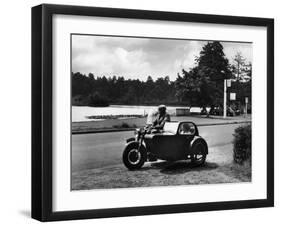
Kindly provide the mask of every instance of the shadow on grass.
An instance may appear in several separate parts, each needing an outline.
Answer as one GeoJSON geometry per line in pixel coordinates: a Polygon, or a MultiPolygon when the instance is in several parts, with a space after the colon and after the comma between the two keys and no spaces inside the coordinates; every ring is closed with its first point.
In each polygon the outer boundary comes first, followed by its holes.
{"type": "Polygon", "coordinates": [[[206,162],[204,165],[200,166],[195,166],[190,162],[184,161],[180,161],[172,162],[162,161],[164,162],[159,162],[153,163],[149,166],[144,167],[138,171],[142,171],[159,169],[161,173],[166,174],[171,174],[169,175],[176,174],[181,174],[192,171],[202,171],[216,169],[218,166],[218,164],[210,162],[206,162]]]}

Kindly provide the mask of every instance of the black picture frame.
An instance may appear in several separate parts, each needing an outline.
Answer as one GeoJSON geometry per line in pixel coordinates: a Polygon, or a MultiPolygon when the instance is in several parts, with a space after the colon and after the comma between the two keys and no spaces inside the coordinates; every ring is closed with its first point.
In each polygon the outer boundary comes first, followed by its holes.
{"type": "Polygon", "coordinates": [[[274,206],[274,19],[230,16],[208,15],[170,12],[135,10],[129,9],[105,8],[42,4],[32,8],[32,218],[42,221],[50,221],[95,218],[115,217],[143,215],[203,211],[237,209],[247,208],[268,207],[274,206]],[[56,14],[90,16],[118,18],[173,21],[235,25],[259,26],[267,28],[267,198],[265,199],[202,203],[190,204],[177,204],[154,206],[85,210],[78,210],[59,212],[53,212],[52,206],[52,109],[52,17],[56,14]]]}

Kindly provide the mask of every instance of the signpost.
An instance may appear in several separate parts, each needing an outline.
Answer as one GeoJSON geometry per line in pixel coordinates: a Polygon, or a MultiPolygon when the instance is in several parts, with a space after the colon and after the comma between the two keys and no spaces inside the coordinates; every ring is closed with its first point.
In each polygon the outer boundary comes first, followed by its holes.
{"type": "Polygon", "coordinates": [[[247,118],[247,107],[248,101],[248,97],[245,97],[245,114],[247,118]]]}
{"type": "Polygon", "coordinates": [[[231,87],[231,80],[229,79],[224,79],[224,96],[223,111],[223,117],[226,118],[227,114],[227,87],[231,87]]]}
{"type": "Polygon", "coordinates": [[[228,80],[224,79],[224,97],[223,112],[223,117],[226,118],[226,114],[227,112],[226,108],[227,106],[226,102],[227,96],[227,81],[228,80]]]}
{"type": "Polygon", "coordinates": [[[231,79],[228,79],[227,82],[227,87],[231,87],[231,79]]]}

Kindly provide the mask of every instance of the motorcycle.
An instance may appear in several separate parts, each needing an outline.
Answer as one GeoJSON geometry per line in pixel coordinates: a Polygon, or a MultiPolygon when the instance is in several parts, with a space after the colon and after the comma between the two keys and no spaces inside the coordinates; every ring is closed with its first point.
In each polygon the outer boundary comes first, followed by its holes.
{"type": "Polygon", "coordinates": [[[145,162],[151,162],[159,160],[173,161],[184,160],[190,160],[194,166],[200,166],[204,164],[208,153],[208,146],[206,140],[199,135],[198,127],[193,122],[187,121],[175,121],[171,122],[166,122],[164,126],[163,130],[156,130],[152,125],[148,125],[135,131],[135,136],[126,140],[126,145],[122,157],[124,165],[130,170],[136,170],[141,168],[145,162]]]}

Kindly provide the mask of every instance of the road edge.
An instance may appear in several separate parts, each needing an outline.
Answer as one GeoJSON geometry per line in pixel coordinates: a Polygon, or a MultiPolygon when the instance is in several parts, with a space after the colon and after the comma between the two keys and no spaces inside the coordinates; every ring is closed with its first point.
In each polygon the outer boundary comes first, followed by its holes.
{"type": "MultiPolygon", "coordinates": [[[[72,135],[86,134],[97,133],[101,133],[116,132],[120,132],[133,131],[137,128],[111,128],[107,129],[102,129],[78,131],[72,131],[72,135]]],[[[209,123],[195,124],[199,127],[208,126],[222,125],[239,124],[250,123],[253,121],[249,120],[245,120],[247,121],[237,121],[229,122],[213,123],[209,123]]]]}

